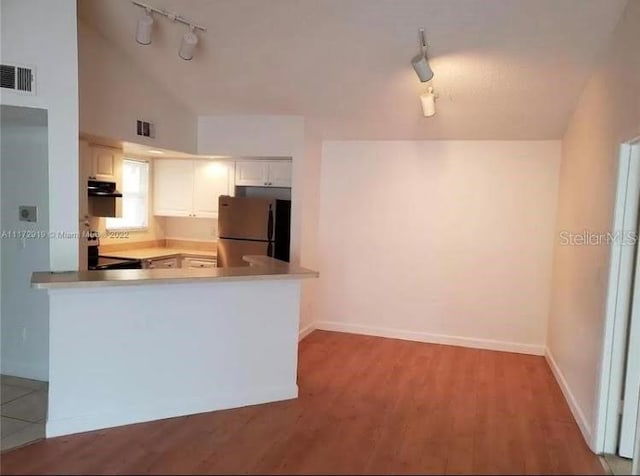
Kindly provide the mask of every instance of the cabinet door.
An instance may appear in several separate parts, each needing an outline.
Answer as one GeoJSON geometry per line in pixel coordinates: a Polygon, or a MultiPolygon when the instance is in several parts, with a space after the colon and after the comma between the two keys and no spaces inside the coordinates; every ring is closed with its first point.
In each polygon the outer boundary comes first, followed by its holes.
{"type": "Polygon", "coordinates": [[[235,185],[240,186],[268,186],[268,161],[264,160],[251,160],[249,161],[240,161],[236,162],[235,185]]]}
{"type": "Polygon", "coordinates": [[[292,162],[283,160],[281,161],[271,161],[268,165],[268,185],[275,187],[291,187],[292,177],[292,162]]]}
{"type": "Polygon", "coordinates": [[[193,160],[169,159],[155,159],[153,163],[154,186],[153,195],[154,199],[153,204],[155,215],[166,216],[191,216],[193,205],[193,179],[194,173],[193,160]]]}
{"type": "Polygon", "coordinates": [[[169,258],[153,259],[149,260],[148,265],[145,267],[148,269],[163,269],[178,268],[178,258],[169,258]]]}
{"type": "Polygon", "coordinates": [[[79,174],[81,190],[83,191],[85,196],[87,195],[87,181],[93,179],[93,159],[91,147],[88,142],[84,140],[79,140],[79,174]]]}
{"type": "Polygon", "coordinates": [[[216,268],[216,260],[212,258],[210,259],[203,258],[199,258],[185,257],[182,262],[182,268],[198,269],[207,268],[216,268]]]}
{"type": "Polygon", "coordinates": [[[113,148],[100,146],[92,146],[92,168],[91,175],[95,180],[106,181],[112,181],[117,182],[117,172],[119,159],[121,158],[121,151],[113,148]]]}
{"type": "Polygon", "coordinates": [[[88,200],[87,183],[91,176],[92,158],[90,146],[86,141],[80,139],[79,144],[79,217],[81,221],[87,220],[89,216],[88,200]]]}
{"type": "Polygon", "coordinates": [[[193,209],[192,216],[204,218],[218,218],[218,199],[220,195],[230,195],[230,181],[232,169],[232,164],[221,161],[215,161],[195,160],[194,165],[193,204],[193,209]]]}

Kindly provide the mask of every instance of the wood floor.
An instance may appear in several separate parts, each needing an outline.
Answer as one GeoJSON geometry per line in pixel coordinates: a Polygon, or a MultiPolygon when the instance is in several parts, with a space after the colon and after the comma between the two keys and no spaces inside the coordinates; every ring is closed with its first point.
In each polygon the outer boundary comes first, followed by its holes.
{"type": "Polygon", "coordinates": [[[323,473],[357,474],[361,473],[514,474],[605,474],[600,462],[586,446],[545,360],[538,357],[318,331],[307,337],[300,345],[299,382],[300,396],[297,400],[190,416],[46,440],[2,455],[1,468],[2,474],[108,474],[323,473]]]}

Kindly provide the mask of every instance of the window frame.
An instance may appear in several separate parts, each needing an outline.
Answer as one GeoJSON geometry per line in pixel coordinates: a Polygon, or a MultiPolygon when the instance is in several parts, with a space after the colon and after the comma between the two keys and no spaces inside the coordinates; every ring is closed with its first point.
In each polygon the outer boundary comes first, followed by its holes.
{"type": "MultiPolygon", "coordinates": [[[[109,219],[120,219],[123,217],[105,217],[105,228],[106,232],[120,232],[124,231],[143,232],[149,230],[151,203],[151,192],[150,188],[151,174],[151,161],[143,158],[129,157],[124,157],[122,163],[123,169],[125,161],[142,163],[147,165],[146,184],[146,225],[137,227],[133,226],[114,227],[109,225],[109,219]]],[[[122,190],[123,197],[121,198],[122,202],[122,207],[124,210],[124,202],[126,193],[122,190]]]]}

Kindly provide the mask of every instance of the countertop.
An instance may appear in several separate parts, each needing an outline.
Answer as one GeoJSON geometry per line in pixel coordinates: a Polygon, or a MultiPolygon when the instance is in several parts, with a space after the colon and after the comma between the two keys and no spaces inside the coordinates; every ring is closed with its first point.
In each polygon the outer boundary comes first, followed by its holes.
{"type": "Polygon", "coordinates": [[[147,259],[168,258],[179,255],[185,255],[197,257],[216,257],[217,253],[215,249],[209,250],[198,250],[185,248],[165,247],[154,247],[150,248],[144,248],[107,252],[101,253],[101,256],[137,259],[147,259]]]}
{"type": "Polygon", "coordinates": [[[114,286],[198,283],[211,282],[247,281],[314,278],[319,276],[318,272],[292,265],[286,262],[263,256],[246,256],[242,259],[248,262],[251,266],[241,267],[194,269],[130,269],[97,271],[45,272],[33,272],[31,280],[31,287],[38,289],[57,289],[90,288],[114,286]]]}

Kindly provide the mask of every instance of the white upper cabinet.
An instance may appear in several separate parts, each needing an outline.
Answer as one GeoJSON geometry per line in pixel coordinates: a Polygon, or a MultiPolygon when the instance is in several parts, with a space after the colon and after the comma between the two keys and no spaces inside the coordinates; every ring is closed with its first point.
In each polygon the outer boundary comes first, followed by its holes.
{"type": "Polygon", "coordinates": [[[236,162],[235,185],[240,186],[266,186],[268,181],[268,164],[262,160],[256,160],[254,161],[240,161],[236,162]]]}
{"type": "Polygon", "coordinates": [[[268,163],[268,180],[269,186],[278,187],[291,187],[292,179],[292,165],[291,161],[274,161],[268,163]]]}
{"type": "Polygon", "coordinates": [[[193,203],[193,214],[197,217],[218,218],[218,198],[222,195],[230,195],[232,187],[232,178],[233,164],[212,161],[196,160],[194,164],[193,203]]]}
{"type": "Polygon", "coordinates": [[[242,160],[236,162],[235,183],[236,186],[284,187],[291,187],[291,160],[264,160],[242,160]]]}
{"type": "Polygon", "coordinates": [[[90,163],[87,168],[88,175],[88,179],[93,180],[117,182],[118,171],[121,166],[122,158],[122,151],[114,148],[95,145],[91,145],[90,163]]]}
{"type": "Polygon", "coordinates": [[[153,195],[154,199],[153,204],[155,215],[171,216],[191,216],[192,212],[193,180],[193,161],[189,160],[173,159],[153,160],[153,170],[154,184],[153,195]]]}
{"type": "Polygon", "coordinates": [[[155,159],[154,164],[154,215],[166,216],[196,217],[205,218],[218,218],[218,196],[232,194],[232,178],[233,164],[222,161],[170,159],[155,159]]]}
{"type": "MultiPolygon", "coordinates": [[[[91,166],[92,161],[91,148],[88,142],[80,139],[79,144],[79,217],[82,222],[86,221],[89,217],[87,183],[92,175],[91,166]]],[[[83,243],[80,247],[85,246],[83,243]]]]}

